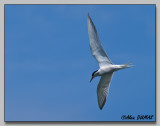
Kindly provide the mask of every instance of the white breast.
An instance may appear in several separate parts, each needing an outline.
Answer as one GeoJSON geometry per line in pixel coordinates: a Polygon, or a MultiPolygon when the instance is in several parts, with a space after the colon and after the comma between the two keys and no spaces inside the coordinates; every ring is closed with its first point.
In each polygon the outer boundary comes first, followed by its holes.
{"type": "Polygon", "coordinates": [[[114,72],[114,68],[113,65],[110,65],[102,67],[98,70],[99,76],[103,76],[105,74],[109,73],[114,72]]]}

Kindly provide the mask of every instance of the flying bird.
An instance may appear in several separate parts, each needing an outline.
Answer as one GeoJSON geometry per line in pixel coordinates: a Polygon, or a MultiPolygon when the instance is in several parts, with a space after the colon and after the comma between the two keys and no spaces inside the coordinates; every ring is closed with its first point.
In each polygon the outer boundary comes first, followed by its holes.
{"type": "Polygon", "coordinates": [[[97,61],[99,65],[100,68],[92,73],[92,77],[90,81],[91,82],[93,78],[98,77],[96,76],[101,76],[101,78],[97,87],[97,95],[99,108],[102,110],[103,107],[106,101],[106,100],[109,90],[110,83],[112,79],[113,74],[115,71],[131,67],[133,66],[129,65],[131,63],[126,64],[118,65],[113,64],[107,55],[101,44],[97,31],[94,24],[93,23],[92,19],[90,17],[88,13],[88,25],[89,43],[91,52],[93,56],[97,61]]]}

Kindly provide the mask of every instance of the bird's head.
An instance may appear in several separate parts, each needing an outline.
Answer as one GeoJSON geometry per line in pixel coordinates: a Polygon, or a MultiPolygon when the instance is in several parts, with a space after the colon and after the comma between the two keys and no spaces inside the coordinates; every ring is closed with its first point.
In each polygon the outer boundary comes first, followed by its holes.
{"type": "Polygon", "coordinates": [[[90,81],[91,82],[94,77],[98,76],[98,72],[97,71],[99,70],[97,70],[92,73],[92,77],[90,81]]]}

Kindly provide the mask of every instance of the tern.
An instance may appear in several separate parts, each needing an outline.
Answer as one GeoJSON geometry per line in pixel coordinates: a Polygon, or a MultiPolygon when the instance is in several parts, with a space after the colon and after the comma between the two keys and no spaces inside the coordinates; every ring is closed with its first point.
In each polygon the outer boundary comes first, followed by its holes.
{"type": "Polygon", "coordinates": [[[113,64],[107,55],[102,46],[96,29],[94,24],[93,23],[92,19],[90,17],[88,13],[88,25],[89,43],[91,52],[93,56],[97,61],[99,65],[100,68],[92,73],[92,77],[90,81],[91,82],[93,78],[98,77],[96,76],[101,76],[101,78],[97,87],[97,92],[98,104],[101,111],[103,107],[106,101],[106,100],[109,90],[110,83],[112,79],[113,74],[115,71],[127,68],[132,67],[132,66],[128,64],[132,64],[130,63],[126,64],[118,65],[113,64]]]}

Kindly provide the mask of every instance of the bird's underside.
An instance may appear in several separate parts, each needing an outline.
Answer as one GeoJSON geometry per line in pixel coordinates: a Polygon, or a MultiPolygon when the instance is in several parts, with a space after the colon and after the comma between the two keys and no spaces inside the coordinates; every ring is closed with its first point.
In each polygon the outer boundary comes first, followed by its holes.
{"type": "Polygon", "coordinates": [[[96,29],[88,13],[88,25],[89,43],[91,52],[94,57],[97,61],[100,67],[100,69],[94,72],[93,72],[91,80],[95,77],[97,76],[101,76],[101,78],[97,87],[97,94],[99,109],[100,107],[101,111],[106,101],[109,90],[110,83],[113,75],[113,72],[118,70],[130,67],[132,67],[127,65],[129,64],[118,65],[114,65],[109,58],[104,50],[102,46],[96,29]]]}

